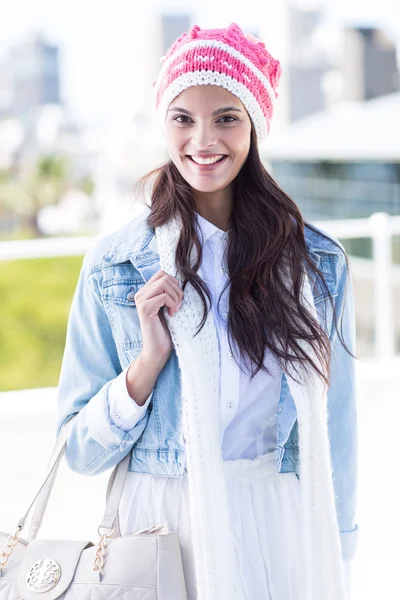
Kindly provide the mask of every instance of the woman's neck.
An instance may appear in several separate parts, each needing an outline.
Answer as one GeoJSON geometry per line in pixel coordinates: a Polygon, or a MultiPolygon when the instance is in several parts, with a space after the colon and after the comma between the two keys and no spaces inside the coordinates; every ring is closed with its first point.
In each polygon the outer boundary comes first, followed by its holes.
{"type": "Polygon", "coordinates": [[[196,210],[202,217],[210,222],[223,231],[228,231],[230,228],[230,220],[232,209],[232,195],[230,189],[225,188],[216,192],[200,192],[196,190],[194,191],[196,206],[196,210]]]}

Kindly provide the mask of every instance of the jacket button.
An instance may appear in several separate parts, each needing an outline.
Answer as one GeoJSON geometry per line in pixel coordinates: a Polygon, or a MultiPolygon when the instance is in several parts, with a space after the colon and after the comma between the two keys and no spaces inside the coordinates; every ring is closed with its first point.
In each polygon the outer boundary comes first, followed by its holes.
{"type": "Polygon", "coordinates": [[[132,301],[134,301],[135,293],[136,292],[132,291],[127,294],[127,300],[132,301]]]}

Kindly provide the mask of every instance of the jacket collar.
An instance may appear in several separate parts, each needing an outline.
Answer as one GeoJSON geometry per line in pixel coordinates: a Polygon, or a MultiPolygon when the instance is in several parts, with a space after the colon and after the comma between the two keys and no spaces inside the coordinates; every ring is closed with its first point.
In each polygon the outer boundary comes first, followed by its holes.
{"type": "Polygon", "coordinates": [[[147,226],[147,217],[150,211],[146,209],[139,214],[126,225],[120,228],[115,234],[107,251],[101,258],[106,262],[112,265],[130,261],[136,266],[143,264],[147,264],[158,258],[158,252],[154,229],[147,226]]]}

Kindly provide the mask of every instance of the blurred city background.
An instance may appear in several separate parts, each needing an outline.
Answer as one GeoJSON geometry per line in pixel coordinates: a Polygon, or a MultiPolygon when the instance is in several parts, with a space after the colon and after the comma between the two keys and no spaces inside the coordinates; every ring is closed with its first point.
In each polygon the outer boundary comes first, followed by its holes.
{"type": "MultiPolygon", "coordinates": [[[[340,239],[348,252],[354,286],[357,333],[357,376],[359,427],[359,546],[352,573],[352,600],[366,599],[393,594],[400,555],[396,538],[400,532],[398,510],[400,495],[396,472],[391,468],[400,385],[400,18],[395,0],[383,0],[368,6],[360,0],[250,0],[219,4],[206,0],[195,6],[187,0],[150,0],[143,5],[117,0],[109,4],[37,1],[31,4],[17,0],[3,8],[0,28],[0,456],[6,456],[0,501],[0,530],[11,532],[34,495],[54,442],[55,399],[69,311],[84,253],[99,238],[127,222],[140,207],[135,204],[135,183],[140,176],[169,158],[152,109],[152,85],[160,68],[160,59],[177,37],[196,23],[202,27],[225,27],[233,21],[266,43],[267,48],[281,61],[283,72],[271,135],[260,147],[263,162],[284,190],[297,202],[305,218],[340,239]]],[[[62,465],[61,486],[56,489],[42,534],[94,538],[101,517],[108,473],[91,480],[70,473],[62,465]],[[60,520],[60,507],[71,516],[60,520]]]]}

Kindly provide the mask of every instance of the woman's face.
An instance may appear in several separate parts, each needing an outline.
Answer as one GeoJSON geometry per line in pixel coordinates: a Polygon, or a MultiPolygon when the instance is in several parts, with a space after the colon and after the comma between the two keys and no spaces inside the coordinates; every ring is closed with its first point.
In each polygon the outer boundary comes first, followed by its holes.
{"type": "Polygon", "coordinates": [[[251,131],[251,121],[245,108],[238,98],[223,88],[212,85],[199,85],[188,88],[179,94],[170,104],[166,119],[166,131],[168,152],[172,160],[183,177],[191,187],[200,192],[214,192],[224,189],[235,179],[247,158],[250,147],[251,131]],[[203,164],[210,161],[219,160],[210,164],[203,164]]]}

